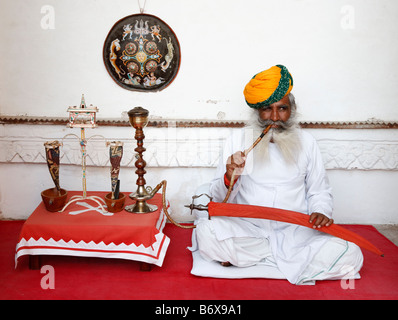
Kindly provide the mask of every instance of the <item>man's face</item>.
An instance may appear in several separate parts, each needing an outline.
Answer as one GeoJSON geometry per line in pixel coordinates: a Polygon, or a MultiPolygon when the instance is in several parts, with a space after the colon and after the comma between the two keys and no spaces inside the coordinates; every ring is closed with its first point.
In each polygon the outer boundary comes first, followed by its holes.
{"type": "Polygon", "coordinates": [[[290,119],[291,113],[291,107],[288,95],[281,99],[281,100],[270,105],[262,108],[258,110],[259,114],[259,118],[268,124],[273,124],[272,128],[278,128],[281,126],[281,122],[285,122],[290,119]]]}

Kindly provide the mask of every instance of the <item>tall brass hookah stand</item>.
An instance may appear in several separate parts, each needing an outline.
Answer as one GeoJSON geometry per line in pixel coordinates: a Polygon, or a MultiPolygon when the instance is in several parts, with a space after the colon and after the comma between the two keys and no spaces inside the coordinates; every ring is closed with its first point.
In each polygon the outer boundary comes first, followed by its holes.
{"type": "Polygon", "coordinates": [[[137,146],[134,150],[137,152],[135,165],[137,169],[135,172],[138,176],[136,184],[138,185],[136,192],[132,193],[129,195],[131,199],[136,201],[136,203],[125,207],[125,210],[132,213],[147,213],[152,212],[157,210],[157,206],[153,205],[147,203],[147,200],[151,199],[157,191],[157,189],[154,193],[150,187],[145,188],[146,180],[145,182],[144,174],[146,173],[145,169],[146,163],[143,157],[143,152],[147,150],[143,146],[143,141],[145,137],[143,130],[143,128],[147,125],[149,112],[145,109],[141,107],[137,107],[128,111],[129,121],[132,127],[136,130],[134,138],[137,140],[137,146]]]}
{"type": "Polygon", "coordinates": [[[125,207],[125,210],[131,213],[144,214],[152,212],[158,209],[156,205],[148,204],[146,200],[150,200],[162,187],[162,204],[164,213],[170,222],[179,227],[187,229],[193,226],[182,225],[173,220],[167,209],[166,193],[167,181],[163,180],[153,189],[150,187],[145,187],[146,182],[144,176],[146,163],[143,157],[143,152],[147,150],[143,146],[143,141],[145,137],[143,130],[143,128],[147,125],[149,112],[145,109],[141,107],[135,107],[128,112],[129,120],[132,127],[136,130],[134,138],[137,140],[137,146],[134,150],[137,152],[135,165],[137,169],[135,172],[138,176],[136,184],[138,185],[136,192],[130,194],[129,197],[137,202],[136,203],[125,207]]]}

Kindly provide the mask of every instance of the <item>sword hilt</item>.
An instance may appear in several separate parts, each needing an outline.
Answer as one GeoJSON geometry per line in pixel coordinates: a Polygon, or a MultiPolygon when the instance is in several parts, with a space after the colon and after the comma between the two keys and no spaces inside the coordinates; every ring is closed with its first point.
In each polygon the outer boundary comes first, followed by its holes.
{"type": "Polygon", "coordinates": [[[191,211],[191,216],[193,211],[193,210],[206,211],[208,211],[208,206],[206,205],[200,204],[196,204],[195,205],[194,200],[202,196],[206,196],[208,197],[210,201],[212,201],[212,197],[207,194],[203,193],[204,194],[196,195],[192,196],[192,203],[189,205],[185,205],[185,207],[189,208],[191,211]]]}

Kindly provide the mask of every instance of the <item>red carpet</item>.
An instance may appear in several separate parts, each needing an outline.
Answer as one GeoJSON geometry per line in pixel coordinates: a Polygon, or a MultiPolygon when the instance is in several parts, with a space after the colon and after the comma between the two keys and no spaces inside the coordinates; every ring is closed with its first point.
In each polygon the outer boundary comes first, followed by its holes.
{"type": "Polygon", "coordinates": [[[362,279],[354,281],[355,289],[342,289],[340,281],[320,281],[314,286],[295,286],[284,280],[246,279],[228,280],[196,277],[190,274],[192,263],[191,253],[186,249],[190,244],[191,231],[167,224],[163,232],[172,239],[162,268],[154,266],[150,272],[140,272],[138,262],[123,260],[54,256],[44,256],[42,265],[51,265],[55,272],[55,289],[42,289],[40,283],[45,274],[41,274],[39,270],[28,270],[28,257],[22,257],[16,270],[14,266],[15,247],[23,221],[0,221],[0,299],[136,299],[153,300],[230,300],[301,299],[398,299],[398,247],[383,236],[373,226],[351,225],[346,227],[372,242],[384,252],[384,258],[363,249],[365,261],[361,273],[362,279]]]}

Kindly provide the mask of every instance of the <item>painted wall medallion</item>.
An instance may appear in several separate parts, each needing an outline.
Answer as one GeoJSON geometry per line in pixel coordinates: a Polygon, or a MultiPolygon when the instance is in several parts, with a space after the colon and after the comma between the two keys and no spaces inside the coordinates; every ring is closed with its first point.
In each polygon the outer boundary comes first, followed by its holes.
{"type": "Polygon", "coordinates": [[[167,87],[174,79],[178,72],[180,64],[180,48],[178,40],[172,29],[163,21],[156,16],[145,14],[135,14],[123,18],[117,22],[110,31],[105,41],[103,51],[103,59],[107,70],[110,75],[117,84],[126,89],[136,91],[160,91],[167,87]]]}

